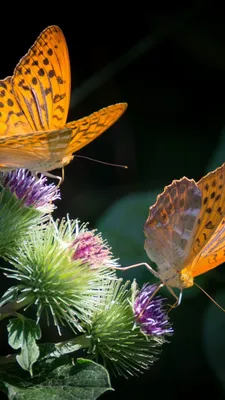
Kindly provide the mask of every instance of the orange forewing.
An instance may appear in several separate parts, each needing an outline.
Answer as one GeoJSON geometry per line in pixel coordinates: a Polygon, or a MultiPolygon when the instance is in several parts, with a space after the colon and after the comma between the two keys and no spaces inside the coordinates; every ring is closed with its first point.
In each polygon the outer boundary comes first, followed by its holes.
{"type": "Polygon", "coordinates": [[[69,144],[68,149],[69,155],[77,151],[95,139],[116,122],[118,118],[123,114],[127,107],[127,103],[117,103],[119,104],[112,105],[95,112],[90,115],[79,120],[67,123],[65,127],[72,130],[72,135],[71,140],[69,144]]]}
{"type": "Polygon", "coordinates": [[[70,101],[71,81],[69,54],[65,38],[60,28],[56,26],[50,26],[43,31],[25,56],[20,61],[16,67],[12,79],[13,91],[33,131],[62,128],[65,125],[67,118],[70,101]]]}
{"type": "Polygon", "coordinates": [[[96,112],[87,117],[66,124],[70,100],[70,88],[71,84],[69,54],[64,36],[60,28],[56,26],[50,26],[42,32],[28,52],[20,61],[16,67],[12,76],[0,81],[0,170],[6,171],[18,168],[26,168],[36,172],[45,172],[62,167],[70,162],[73,157],[73,153],[86,145],[96,138],[111,126],[123,113],[127,107],[127,103],[121,103],[110,106],[96,112]]]}
{"type": "Polygon", "coordinates": [[[198,227],[195,234],[191,252],[185,264],[185,269],[181,271],[184,273],[188,270],[190,274],[194,277],[204,273],[216,267],[225,261],[225,227],[224,223],[225,211],[225,163],[223,165],[205,176],[198,182],[198,186],[202,194],[202,204],[198,222],[198,227]]]}

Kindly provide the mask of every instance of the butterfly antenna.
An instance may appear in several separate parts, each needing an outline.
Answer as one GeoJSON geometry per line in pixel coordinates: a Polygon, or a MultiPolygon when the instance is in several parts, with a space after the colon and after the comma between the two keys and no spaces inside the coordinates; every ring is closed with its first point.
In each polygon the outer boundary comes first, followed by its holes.
{"type": "Polygon", "coordinates": [[[117,167],[125,169],[128,169],[128,166],[124,165],[115,164],[106,162],[99,160],[95,159],[85,156],[79,155],[75,155],[75,157],[86,159],[91,161],[95,162],[109,166],[117,167]]]}
{"type": "Polygon", "coordinates": [[[213,303],[224,312],[225,312],[225,309],[216,302],[203,288],[196,283],[194,281],[194,285],[198,287],[213,303]]]}
{"type": "MultiPolygon", "coordinates": [[[[44,176],[54,179],[56,179],[60,182],[58,182],[57,187],[61,187],[60,186],[64,180],[64,167],[62,167],[62,177],[56,175],[50,174],[52,173],[46,172],[45,171],[44,176]]],[[[36,175],[37,177],[38,180],[38,175],[36,175]]]]}

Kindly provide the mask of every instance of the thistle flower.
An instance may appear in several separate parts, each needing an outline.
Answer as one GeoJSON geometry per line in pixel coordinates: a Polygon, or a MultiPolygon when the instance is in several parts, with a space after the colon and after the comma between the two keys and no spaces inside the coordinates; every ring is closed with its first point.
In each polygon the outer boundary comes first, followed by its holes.
{"type": "Polygon", "coordinates": [[[90,266],[81,259],[77,258],[73,260],[74,249],[67,242],[69,237],[72,243],[75,239],[74,228],[76,221],[71,221],[68,217],[66,222],[65,220],[55,222],[51,221],[43,230],[35,230],[27,236],[26,240],[22,242],[17,252],[16,256],[12,256],[9,260],[15,269],[6,269],[6,276],[18,280],[19,284],[7,291],[3,297],[4,304],[17,298],[16,303],[28,306],[35,304],[37,308],[37,321],[45,313],[49,325],[51,316],[60,333],[60,325],[68,324],[72,329],[83,330],[82,324],[90,322],[90,317],[100,302],[108,294],[110,279],[116,279],[115,272],[108,268],[94,269],[90,269],[90,266]]]}
{"type": "Polygon", "coordinates": [[[102,361],[104,365],[113,371],[117,375],[136,375],[148,368],[156,361],[156,356],[159,352],[159,348],[165,341],[164,337],[150,336],[144,335],[140,328],[135,322],[134,314],[131,303],[131,299],[132,291],[127,289],[128,281],[125,285],[121,285],[121,280],[115,282],[111,282],[112,290],[109,291],[106,299],[100,303],[98,307],[93,314],[90,324],[86,326],[87,336],[90,339],[89,352],[95,355],[97,361],[102,361]]]}
{"type": "Polygon", "coordinates": [[[18,169],[3,175],[2,178],[2,182],[3,186],[9,190],[19,199],[23,201],[24,206],[31,206],[40,211],[46,213],[52,212],[55,207],[53,201],[60,199],[60,193],[58,188],[53,184],[46,184],[47,180],[45,176],[41,175],[38,179],[34,176],[27,170],[23,169],[18,169]]]}
{"type": "Polygon", "coordinates": [[[117,266],[117,260],[113,259],[112,253],[110,248],[107,243],[107,241],[102,239],[101,233],[96,234],[96,230],[87,230],[87,224],[82,224],[79,229],[79,223],[77,220],[76,225],[76,237],[71,246],[74,248],[73,260],[81,259],[83,263],[88,263],[91,268],[98,268],[103,266],[106,267],[117,266]]]}
{"type": "Polygon", "coordinates": [[[169,322],[168,316],[165,311],[163,307],[164,298],[157,296],[151,297],[157,289],[156,285],[145,284],[137,295],[133,306],[136,322],[140,326],[142,331],[147,335],[154,335],[158,336],[172,334],[173,330],[169,322]]]}
{"type": "MultiPolygon", "coordinates": [[[[118,260],[114,258],[110,248],[106,240],[103,240],[101,233],[97,233],[97,230],[88,230],[87,223],[81,223],[78,219],[74,220],[70,220],[67,215],[67,219],[63,218],[60,222],[57,220],[56,227],[56,232],[60,231],[61,233],[59,236],[63,235],[63,243],[61,240],[61,245],[72,250],[72,258],[74,261],[77,260],[84,264],[88,264],[89,268],[110,268],[113,266],[118,266],[118,260]]],[[[115,276],[115,271],[111,270],[111,275],[115,276]]]]}

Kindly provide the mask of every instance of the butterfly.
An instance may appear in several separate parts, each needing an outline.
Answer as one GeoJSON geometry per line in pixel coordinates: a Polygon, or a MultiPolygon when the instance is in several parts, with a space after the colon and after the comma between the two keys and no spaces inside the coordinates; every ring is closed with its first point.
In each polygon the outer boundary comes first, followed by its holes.
{"type": "Polygon", "coordinates": [[[157,271],[146,263],[142,263],[118,269],[124,270],[136,267],[144,264],[161,282],[157,289],[165,285],[176,299],[176,304],[180,304],[182,292],[186,288],[190,288],[194,283],[194,278],[216,267],[225,262],[225,162],[222,166],[209,173],[196,183],[195,180],[184,177],[179,180],[174,180],[170,185],[165,187],[164,191],[157,198],[155,204],[150,207],[148,217],[144,226],[144,232],[146,237],[144,247],[148,256],[157,266],[157,271]],[[178,288],[180,291],[179,299],[174,292],[172,288],[178,288]]]}
{"type": "Polygon", "coordinates": [[[49,171],[65,166],[74,158],[73,154],[99,136],[113,124],[123,114],[127,107],[127,103],[120,103],[106,107],[88,116],[72,122],[66,122],[70,103],[71,80],[69,55],[65,38],[60,28],[56,26],[49,26],[42,32],[28,52],[19,62],[12,75],[0,81],[0,171],[4,172],[20,168],[25,168],[35,173],[40,172],[50,176],[49,171]]]}

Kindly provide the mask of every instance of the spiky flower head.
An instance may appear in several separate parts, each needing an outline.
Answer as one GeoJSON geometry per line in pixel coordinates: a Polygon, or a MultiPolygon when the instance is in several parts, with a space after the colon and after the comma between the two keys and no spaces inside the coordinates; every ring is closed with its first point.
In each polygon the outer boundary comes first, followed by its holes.
{"type": "Polygon", "coordinates": [[[77,221],[76,237],[71,246],[74,248],[73,258],[74,260],[79,259],[83,260],[83,263],[88,263],[91,268],[99,268],[103,266],[106,267],[117,266],[117,260],[114,259],[110,248],[108,245],[107,241],[103,239],[100,233],[96,233],[96,230],[87,230],[87,224],[82,224],[79,229],[79,222],[77,221]]]}
{"type": "Polygon", "coordinates": [[[11,191],[18,199],[22,200],[24,205],[28,207],[31,206],[38,210],[43,212],[48,213],[52,212],[55,207],[53,201],[60,199],[60,192],[55,184],[47,184],[47,178],[42,175],[38,178],[32,175],[28,170],[22,169],[18,169],[2,176],[2,182],[3,186],[11,191]]]}
{"type": "Polygon", "coordinates": [[[140,326],[142,331],[147,335],[153,335],[160,336],[170,335],[174,332],[170,324],[168,316],[164,308],[164,303],[165,299],[160,296],[153,296],[157,289],[156,285],[145,284],[136,296],[133,307],[136,321],[139,326],[140,326]]]}
{"type": "Polygon", "coordinates": [[[98,361],[102,361],[104,365],[118,375],[128,376],[129,375],[136,375],[141,372],[150,367],[156,359],[156,356],[159,352],[159,348],[165,341],[164,337],[150,336],[146,336],[135,322],[135,318],[132,305],[132,292],[128,287],[128,283],[122,286],[121,281],[110,283],[113,290],[109,291],[106,299],[100,303],[98,307],[93,314],[90,324],[86,326],[88,337],[90,341],[89,352],[93,353],[98,361]]]}
{"type": "Polygon", "coordinates": [[[90,321],[90,317],[102,299],[108,294],[110,279],[116,279],[115,272],[106,267],[98,268],[90,268],[89,264],[84,262],[82,258],[73,259],[74,248],[67,244],[70,238],[70,243],[74,242],[76,235],[74,232],[77,221],[72,221],[68,218],[65,220],[54,222],[53,220],[42,230],[34,230],[21,245],[17,252],[16,256],[11,257],[10,261],[13,265],[15,269],[7,269],[7,276],[18,280],[19,284],[10,289],[4,296],[4,301],[10,301],[15,299],[15,292],[17,297],[17,303],[21,303],[28,306],[34,304],[37,306],[37,320],[44,313],[47,317],[49,324],[49,315],[51,315],[60,332],[60,325],[68,324],[73,329],[77,329],[82,331],[82,324],[90,321]]]}

